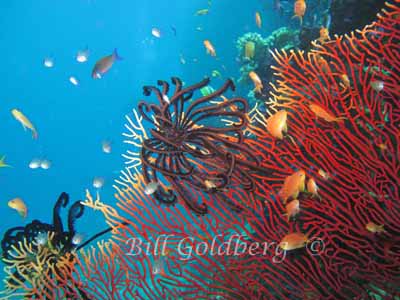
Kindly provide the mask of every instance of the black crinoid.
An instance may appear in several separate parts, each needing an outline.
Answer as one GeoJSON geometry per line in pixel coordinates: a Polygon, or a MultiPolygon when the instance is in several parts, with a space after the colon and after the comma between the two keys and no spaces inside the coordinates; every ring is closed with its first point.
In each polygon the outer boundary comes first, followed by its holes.
{"type": "Polygon", "coordinates": [[[80,245],[74,245],[72,241],[75,234],[76,234],[75,221],[83,215],[84,211],[84,206],[77,200],[70,208],[68,212],[68,221],[67,230],[64,230],[64,226],[60,214],[61,207],[67,207],[69,200],[68,194],[63,192],[59,197],[53,209],[53,224],[48,224],[35,219],[30,223],[23,227],[21,226],[11,228],[7,230],[1,242],[1,245],[3,253],[3,258],[13,258],[9,256],[12,251],[13,246],[16,247],[25,240],[28,243],[35,244],[37,237],[44,234],[51,233],[55,233],[52,241],[55,246],[61,249],[62,252],[70,252],[80,245]]]}
{"type": "Polygon", "coordinates": [[[158,80],[160,88],[153,86],[144,86],[144,93],[147,97],[153,93],[157,99],[158,104],[141,101],[138,106],[139,111],[143,118],[152,124],[150,131],[151,137],[143,142],[141,152],[142,171],[145,183],[164,181],[173,187],[167,191],[159,185],[153,196],[160,202],[166,204],[174,204],[177,200],[177,195],[192,210],[197,214],[206,214],[208,210],[206,202],[213,200],[225,203],[236,211],[241,209],[225,194],[233,184],[240,184],[245,190],[252,190],[255,182],[249,172],[258,169],[259,163],[253,153],[252,149],[245,143],[243,130],[248,121],[247,115],[248,105],[245,99],[238,97],[227,98],[222,95],[229,90],[234,91],[235,87],[232,80],[228,80],[218,89],[195,99],[194,94],[209,84],[210,80],[206,78],[200,82],[191,86],[185,87],[179,78],[173,77],[172,81],[174,88],[173,94],[168,98],[170,87],[166,81],[158,80]],[[199,193],[205,195],[199,197],[199,193]],[[197,196],[193,194],[194,189],[197,196]]]}

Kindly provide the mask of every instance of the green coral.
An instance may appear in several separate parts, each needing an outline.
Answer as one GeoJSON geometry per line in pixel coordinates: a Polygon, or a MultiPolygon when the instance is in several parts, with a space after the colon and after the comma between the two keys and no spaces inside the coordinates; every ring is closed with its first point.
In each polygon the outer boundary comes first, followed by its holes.
{"type": "Polygon", "coordinates": [[[272,49],[278,48],[276,49],[283,49],[288,50],[296,47],[299,43],[298,38],[300,30],[292,30],[286,27],[282,27],[272,32],[272,34],[266,39],[268,47],[272,49]]]}
{"type": "Polygon", "coordinates": [[[296,48],[299,43],[298,37],[299,33],[299,30],[293,30],[286,27],[281,27],[271,33],[268,37],[264,38],[258,33],[250,32],[245,34],[238,39],[236,45],[239,55],[238,59],[242,65],[240,69],[240,75],[239,82],[247,84],[251,84],[247,74],[251,71],[255,71],[261,77],[265,72],[269,72],[269,66],[272,62],[272,57],[270,53],[270,50],[275,48],[288,50],[291,49],[296,48]],[[245,44],[252,41],[255,45],[254,58],[252,59],[245,57],[245,44]]]}

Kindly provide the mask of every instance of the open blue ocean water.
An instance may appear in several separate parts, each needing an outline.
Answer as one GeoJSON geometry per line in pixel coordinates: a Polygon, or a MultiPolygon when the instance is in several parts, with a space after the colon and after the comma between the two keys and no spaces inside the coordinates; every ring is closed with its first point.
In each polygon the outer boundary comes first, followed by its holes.
{"type": "MultiPolygon", "coordinates": [[[[238,37],[249,31],[257,31],[263,35],[267,35],[285,23],[272,9],[272,1],[214,0],[208,15],[195,17],[195,12],[208,6],[207,0],[186,1],[182,0],[123,1],[97,0],[42,0],[34,1],[23,0],[19,1],[2,1],[0,5],[0,56],[2,60],[0,71],[0,117],[1,123],[0,154],[11,167],[0,169],[0,236],[7,228],[25,225],[35,219],[51,223],[53,205],[61,192],[67,192],[73,201],[83,199],[87,188],[94,192],[93,177],[100,176],[106,180],[99,192],[103,201],[110,204],[115,203],[113,181],[125,166],[122,154],[129,148],[123,141],[125,118],[143,97],[142,86],[156,83],[158,79],[168,79],[172,76],[178,76],[188,84],[196,83],[216,69],[221,73],[223,78],[214,78],[211,84],[218,86],[227,78],[237,78],[239,74],[236,43],[238,37]],[[116,47],[123,60],[116,62],[110,71],[98,80],[91,79],[91,71],[96,61],[112,52],[116,47]],[[29,130],[25,131],[11,113],[12,108],[23,112],[38,130],[38,140],[33,139],[29,130]],[[17,197],[23,198],[28,208],[28,216],[24,219],[7,206],[7,201],[17,197]],[[33,158],[49,159],[51,166],[48,170],[29,168],[29,164],[33,158]],[[205,39],[210,39],[217,50],[217,59],[207,54],[202,43],[205,39]],[[87,63],[78,63],[75,58],[77,52],[87,47],[90,53],[87,63]],[[257,28],[254,19],[254,11],[262,12],[264,25],[262,30],[257,28]],[[110,140],[112,144],[112,154],[102,152],[102,140],[110,140]],[[54,68],[45,68],[43,62],[46,57],[54,59],[54,68]],[[162,31],[160,39],[152,36],[151,31],[154,26],[162,31]],[[69,80],[70,75],[76,77],[79,83],[76,87],[69,80]],[[182,57],[187,61],[184,65],[180,61],[182,57]]],[[[102,215],[87,209],[84,216],[77,223],[87,237],[105,227],[102,215]]],[[[246,96],[250,86],[238,86],[237,95],[246,96]]]]}

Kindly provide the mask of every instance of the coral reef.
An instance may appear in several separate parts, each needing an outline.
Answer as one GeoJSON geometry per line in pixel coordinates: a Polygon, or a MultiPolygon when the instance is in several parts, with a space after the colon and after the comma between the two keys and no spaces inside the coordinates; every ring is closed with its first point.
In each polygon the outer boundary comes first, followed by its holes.
{"type": "MultiPolygon", "coordinates": [[[[13,260],[9,266],[27,278],[47,276],[44,299],[70,298],[79,299],[320,299],[328,300],[363,299],[395,299],[399,297],[400,264],[400,133],[400,63],[399,0],[388,3],[376,21],[362,30],[321,43],[314,43],[311,52],[278,50],[271,53],[275,62],[272,69],[277,80],[270,84],[271,96],[265,103],[265,112],[261,111],[257,102],[250,112],[243,98],[226,99],[223,94],[233,84],[229,81],[221,88],[196,100],[188,102],[198,90],[208,84],[208,80],[183,89],[179,79],[174,78],[175,92],[168,98],[169,84],[159,80],[160,87],[145,87],[145,95],[155,94],[159,104],[141,102],[138,113],[134,112],[135,121],[128,117],[127,143],[133,147],[126,156],[129,164],[115,184],[117,208],[113,208],[87,194],[87,199],[80,204],[102,212],[113,231],[112,241],[98,244],[98,249],[80,253],[79,257],[72,252],[44,268],[40,259],[33,262],[34,270],[49,270],[32,274],[20,262],[41,250],[33,241],[33,235],[24,234],[16,240],[10,234],[4,249],[13,260]],[[145,193],[149,182],[159,182],[156,194],[145,193]],[[210,188],[204,180],[213,181],[219,174],[224,180],[210,188]],[[295,214],[289,213],[288,206],[297,200],[299,207],[295,214]],[[276,124],[281,135],[272,135],[272,127],[276,124]],[[145,119],[154,126],[146,130],[142,123],[145,119]],[[272,121],[277,112],[285,118],[272,121]],[[160,193],[161,188],[168,196],[166,201],[160,193]],[[295,243],[289,239],[293,237],[300,237],[295,243]]],[[[72,227],[58,239],[56,228],[62,228],[60,220],[56,218],[53,224],[46,224],[48,245],[67,240],[72,227]]],[[[47,257],[56,248],[51,246],[40,257],[47,257]]],[[[59,200],[54,211],[58,212],[64,201],[59,200]]],[[[25,233],[24,227],[13,229],[25,233]]]]}
{"type": "MultiPolygon", "coordinates": [[[[299,42],[298,37],[299,31],[290,29],[286,27],[281,27],[270,34],[267,38],[263,38],[259,33],[247,33],[238,39],[236,45],[239,54],[238,59],[242,65],[240,69],[241,76],[238,81],[246,84],[250,82],[248,74],[252,71],[255,71],[263,80],[264,86],[268,88],[268,83],[271,79],[272,73],[269,68],[273,61],[273,59],[269,51],[276,48],[289,50],[297,47],[299,42]],[[254,55],[251,59],[246,56],[246,43],[254,43],[254,55]]],[[[262,92],[267,95],[268,90],[262,92]]]]}

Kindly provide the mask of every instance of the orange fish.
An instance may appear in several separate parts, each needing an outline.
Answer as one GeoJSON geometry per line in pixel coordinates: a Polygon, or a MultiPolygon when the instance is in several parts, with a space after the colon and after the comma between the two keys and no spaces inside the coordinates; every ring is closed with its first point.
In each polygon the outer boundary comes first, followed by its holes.
{"type": "Polygon", "coordinates": [[[13,209],[15,209],[18,213],[18,214],[24,218],[26,218],[28,210],[26,205],[22,199],[20,198],[14,198],[8,202],[8,206],[13,209]]]}
{"type": "Polygon", "coordinates": [[[262,24],[262,20],[259,12],[256,12],[255,17],[256,23],[259,28],[261,28],[262,24]]]}
{"type": "Polygon", "coordinates": [[[283,139],[283,133],[287,133],[287,112],[284,110],[282,110],[277,112],[268,118],[266,122],[267,126],[267,130],[269,134],[278,139],[283,139]]]}
{"type": "Polygon", "coordinates": [[[319,168],[318,173],[322,178],[326,180],[331,179],[330,175],[328,173],[321,169],[320,170],[319,168]]]}
{"type": "Polygon", "coordinates": [[[207,53],[211,55],[212,56],[216,56],[216,52],[215,49],[209,40],[204,40],[204,42],[203,43],[207,51],[207,53]]]}
{"type": "Polygon", "coordinates": [[[314,179],[312,177],[308,180],[307,185],[307,191],[313,195],[311,196],[319,196],[318,194],[318,190],[319,188],[316,183],[314,179]]]}
{"type": "Polygon", "coordinates": [[[345,74],[343,74],[340,76],[343,86],[347,88],[350,88],[350,81],[347,75],[345,74]]]}
{"type": "Polygon", "coordinates": [[[377,145],[380,149],[382,151],[388,150],[387,149],[387,145],[385,143],[381,143],[377,145]]]}
{"type": "Polygon", "coordinates": [[[299,207],[300,202],[296,199],[290,202],[285,206],[286,212],[286,214],[288,218],[287,220],[289,221],[291,217],[293,217],[297,215],[300,211],[300,205],[299,207]]]}
{"type": "Polygon", "coordinates": [[[97,79],[101,78],[103,74],[104,74],[111,68],[115,61],[123,59],[118,55],[117,50],[118,49],[114,49],[114,52],[110,55],[104,57],[97,61],[92,71],[92,78],[97,79]]]}
{"type": "Polygon", "coordinates": [[[328,40],[330,40],[329,31],[327,28],[323,27],[321,27],[320,32],[319,30],[320,36],[318,40],[322,43],[328,40]]]}
{"type": "Polygon", "coordinates": [[[306,10],[306,5],[305,0],[297,0],[294,5],[294,16],[291,18],[295,18],[295,17],[299,18],[300,22],[300,24],[302,24],[302,20],[306,10]]]}
{"type": "Polygon", "coordinates": [[[384,225],[379,225],[373,222],[368,222],[365,226],[365,228],[369,231],[373,233],[378,233],[386,231],[384,229],[384,225]]]}
{"type": "Polygon", "coordinates": [[[337,122],[347,118],[343,117],[336,117],[330,113],[328,112],[320,106],[315,104],[310,104],[309,107],[311,111],[315,114],[317,118],[319,118],[323,119],[328,122],[337,122]]]}
{"type": "Polygon", "coordinates": [[[297,249],[305,247],[305,246],[309,240],[307,236],[305,234],[299,233],[290,233],[286,235],[285,235],[281,241],[279,245],[280,248],[286,251],[297,249]]]}
{"type": "Polygon", "coordinates": [[[316,59],[318,65],[324,73],[328,73],[330,71],[328,62],[322,57],[323,56],[318,55],[317,54],[316,59]]]}
{"type": "Polygon", "coordinates": [[[263,87],[263,86],[262,82],[258,75],[253,71],[250,71],[249,74],[250,79],[252,80],[255,86],[255,88],[254,90],[260,94],[263,87]]]}
{"type": "Polygon", "coordinates": [[[289,198],[294,198],[295,200],[298,196],[300,192],[304,191],[305,187],[305,175],[306,175],[304,170],[299,170],[291,175],[287,176],[284,181],[283,185],[280,191],[279,192],[279,196],[283,199],[283,203],[286,204],[286,203],[289,198]]]}

